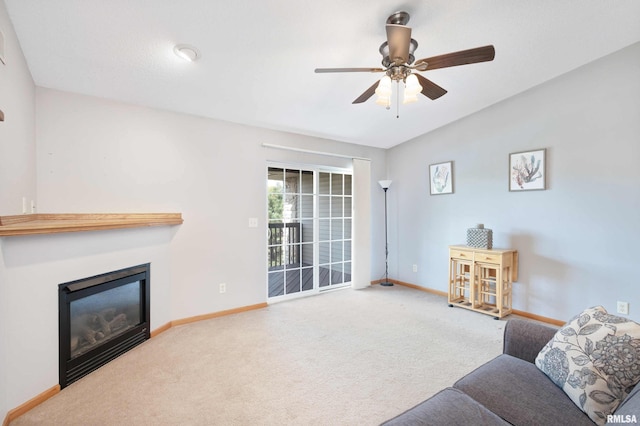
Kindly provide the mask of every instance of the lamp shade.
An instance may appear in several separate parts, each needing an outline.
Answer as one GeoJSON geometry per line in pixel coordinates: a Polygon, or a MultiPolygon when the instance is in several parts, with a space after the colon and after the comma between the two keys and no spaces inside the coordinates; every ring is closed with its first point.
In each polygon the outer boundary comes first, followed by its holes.
{"type": "Polygon", "coordinates": [[[392,182],[392,180],[381,180],[378,182],[383,189],[388,189],[390,186],[392,182]]]}

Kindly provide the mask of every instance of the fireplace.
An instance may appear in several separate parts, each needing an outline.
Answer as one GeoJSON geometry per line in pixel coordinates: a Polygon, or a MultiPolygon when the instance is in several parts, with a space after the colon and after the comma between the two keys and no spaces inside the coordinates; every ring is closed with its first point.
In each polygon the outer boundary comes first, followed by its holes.
{"type": "Polygon", "coordinates": [[[65,387],[148,339],[150,335],[150,264],[144,264],[59,285],[59,380],[61,388],[65,387]]]}

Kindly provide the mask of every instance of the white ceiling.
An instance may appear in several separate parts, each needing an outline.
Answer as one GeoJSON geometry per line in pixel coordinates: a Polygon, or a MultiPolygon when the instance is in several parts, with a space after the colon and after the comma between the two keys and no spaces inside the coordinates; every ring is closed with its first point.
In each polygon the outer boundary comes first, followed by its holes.
{"type": "Polygon", "coordinates": [[[416,137],[528,89],[610,53],[640,41],[640,1],[634,0],[407,0],[395,2],[380,0],[226,0],[4,0],[36,85],[250,125],[378,147],[388,148],[416,137]],[[359,106],[350,103],[382,75],[366,73],[314,74],[316,67],[381,67],[378,47],[386,39],[385,18],[399,9],[411,13],[412,36],[419,43],[415,59],[492,44],[496,47],[496,59],[490,62],[423,72],[425,76],[449,91],[435,102],[421,95],[418,104],[401,105],[398,119],[394,103],[390,111],[376,105],[373,98],[359,106]],[[192,44],[201,51],[201,59],[191,64],[173,55],[173,46],[182,43],[192,44]]]}

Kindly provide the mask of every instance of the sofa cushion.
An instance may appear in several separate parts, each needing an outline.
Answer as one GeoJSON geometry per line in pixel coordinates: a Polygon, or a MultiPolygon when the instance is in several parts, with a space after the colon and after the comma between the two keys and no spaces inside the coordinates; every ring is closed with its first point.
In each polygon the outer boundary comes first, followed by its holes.
{"type": "Polygon", "coordinates": [[[535,363],[551,380],[565,392],[578,407],[585,411],[593,421],[600,425],[605,423],[608,415],[612,414],[631,390],[640,380],[640,325],[628,319],[610,314],[601,306],[587,309],[572,319],[560,329],[538,355],[535,363]]]}
{"type": "Polygon", "coordinates": [[[466,425],[489,426],[494,425],[507,426],[507,423],[468,396],[456,389],[446,388],[425,401],[384,423],[385,426],[399,426],[403,425],[420,426],[437,426],[466,425]]]}
{"type": "Polygon", "coordinates": [[[537,356],[541,350],[549,341],[557,331],[559,327],[553,327],[528,320],[514,318],[508,320],[504,328],[503,353],[511,355],[529,362],[534,363],[537,356]]]}
{"type": "Polygon", "coordinates": [[[532,363],[523,360],[506,354],[502,354],[467,375],[455,383],[454,387],[462,391],[494,413],[513,425],[525,426],[554,425],[588,425],[593,426],[593,422],[544,374],[532,363]]]}

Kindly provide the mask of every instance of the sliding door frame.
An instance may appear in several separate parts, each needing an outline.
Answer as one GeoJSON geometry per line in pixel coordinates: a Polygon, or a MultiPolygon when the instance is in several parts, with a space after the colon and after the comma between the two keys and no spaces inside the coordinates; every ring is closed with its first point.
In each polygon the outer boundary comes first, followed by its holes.
{"type": "MultiPolygon", "coordinates": [[[[266,265],[266,286],[267,300],[271,303],[315,294],[340,288],[351,287],[351,279],[353,272],[352,261],[354,220],[353,213],[353,170],[345,168],[331,167],[315,165],[268,161],[266,165],[266,181],[269,182],[269,174],[271,169],[282,169],[284,173],[283,181],[286,180],[287,170],[302,172],[313,172],[313,217],[281,218],[285,229],[287,221],[300,223],[313,224],[313,240],[310,244],[313,248],[313,288],[303,291],[302,284],[298,291],[288,293],[286,278],[289,272],[284,268],[282,293],[275,295],[271,295],[269,278],[275,271],[271,269],[268,261],[266,265]],[[348,232],[343,229],[340,240],[339,245],[334,246],[332,259],[330,250],[328,262],[324,257],[322,266],[320,262],[321,258],[320,247],[330,247],[338,242],[331,239],[338,233],[329,229],[330,238],[320,241],[320,219],[328,223],[340,220],[344,228],[345,222],[349,223],[348,232]],[[330,193],[320,194],[320,173],[329,173],[330,180],[335,176],[342,176],[343,188],[346,179],[349,185],[348,191],[343,191],[338,195],[330,193]],[[335,203],[340,197],[340,203],[344,203],[349,210],[345,215],[343,204],[339,204],[343,212],[341,216],[336,216],[337,207],[329,213],[328,217],[320,217],[320,196],[335,203]],[[320,266],[329,270],[330,280],[329,285],[320,286],[320,266]],[[335,278],[340,274],[344,274],[344,267],[347,263],[348,280],[344,278],[335,278]],[[340,262],[334,262],[337,252],[342,256],[340,262]],[[333,280],[341,280],[333,284],[331,275],[335,276],[333,280]],[[346,248],[349,252],[347,257],[343,252],[346,248]],[[339,271],[332,270],[339,267],[339,271]],[[343,176],[349,176],[348,180],[343,176]],[[345,203],[346,198],[350,200],[345,203]]],[[[269,243],[269,236],[274,227],[269,227],[273,220],[267,211],[267,231],[265,237],[265,245],[268,251],[275,247],[269,243]]],[[[302,246],[310,243],[301,239],[298,246],[300,250],[300,259],[302,263],[302,246]]],[[[298,196],[308,197],[309,193],[297,191],[298,196]]],[[[267,191],[266,201],[269,206],[270,191],[267,191]]],[[[290,194],[283,188],[283,199],[290,194]]],[[[304,231],[300,234],[310,235],[304,231]]],[[[325,269],[322,275],[328,274],[325,269]]]]}

